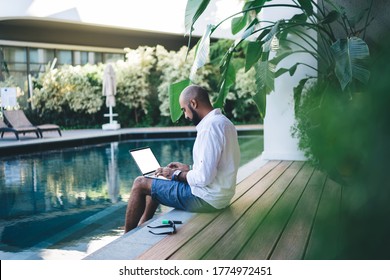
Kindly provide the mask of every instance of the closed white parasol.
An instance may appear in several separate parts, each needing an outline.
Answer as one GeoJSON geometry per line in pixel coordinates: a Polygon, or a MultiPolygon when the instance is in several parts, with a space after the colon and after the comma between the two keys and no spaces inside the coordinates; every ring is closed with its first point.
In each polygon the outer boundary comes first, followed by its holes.
{"type": "Polygon", "coordinates": [[[113,130],[121,128],[119,127],[121,126],[117,123],[118,122],[113,120],[113,117],[119,115],[113,113],[113,109],[112,108],[116,106],[116,102],[115,98],[116,92],[116,75],[113,67],[111,64],[107,64],[104,71],[103,80],[103,89],[102,91],[104,96],[106,96],[106,105],[109,109],[109,113],[108,114],[104,114],[105,117],[109,117],[109,123],[102,126],[103,131],[104,130],[113,130]]]}
{"type": "Polygon", "coordinates": [[[105,68],[103,78],[103,95],[106,96],[106,106],[109,107],[115,107],[116,103],[115,101],[116,89],[116,75],[113,67],[110,63],[105,68]]]}

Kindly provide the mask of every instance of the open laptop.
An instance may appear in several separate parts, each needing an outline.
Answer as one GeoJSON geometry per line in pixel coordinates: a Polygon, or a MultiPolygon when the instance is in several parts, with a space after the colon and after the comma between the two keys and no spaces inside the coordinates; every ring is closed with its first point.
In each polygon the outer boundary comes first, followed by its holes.
{"type": "Polygon", "coordinates": [[[149,178],[157,179],[170,180],[165,177],[161,176],[157,176],[155,175],[155,171],[160,167],[161,167],[158,161],[152,151],[150,147],[145,147],[141,148],[135,149],[129,151],[141,172],[143,176],[149,178]]]}

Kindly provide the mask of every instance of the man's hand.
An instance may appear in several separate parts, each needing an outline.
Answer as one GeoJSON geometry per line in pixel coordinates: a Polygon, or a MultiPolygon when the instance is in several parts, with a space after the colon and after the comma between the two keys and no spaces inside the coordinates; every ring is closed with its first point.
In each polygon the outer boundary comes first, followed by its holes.
{"type": "Polygon", "coordinates": [[[155,173],[156,176],[162,176],[168,179],[172,179],[172,175],[174,171],[175,170],[169,167],[161,167],[157,169],[155,173]]]}
{"type": "Polygon", "coordinates": [[[190,170],[189,165],[184,164],[179,162],[172,162],[168,164],[167,167],[175,170],[178,169],[182,171],[188,171],[190,170]]]}

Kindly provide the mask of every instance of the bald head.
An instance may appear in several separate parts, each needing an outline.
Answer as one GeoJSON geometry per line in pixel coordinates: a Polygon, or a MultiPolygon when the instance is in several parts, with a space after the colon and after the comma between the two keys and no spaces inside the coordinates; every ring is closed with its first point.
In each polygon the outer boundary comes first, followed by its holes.
{"type": "Polygon", "coordinates": [[[190,120],[196,125],[211,111],[213,110],[207,91],[203,87],[192,85],[185,88],[182,92],[179,99],[180,106],[183,112],[184,112],[185,118],[190,120]]]}
{"type": "Polygon", "coordinates": [[[209,97],[208,92],[203,88],[199,86],[195,85],[190,85],[183,90],[180,96],[180,99],[186,104],[190,103],[190,101],[194,99],[195,100],[202,106],[207,106],[212,107],[209,97]]]}

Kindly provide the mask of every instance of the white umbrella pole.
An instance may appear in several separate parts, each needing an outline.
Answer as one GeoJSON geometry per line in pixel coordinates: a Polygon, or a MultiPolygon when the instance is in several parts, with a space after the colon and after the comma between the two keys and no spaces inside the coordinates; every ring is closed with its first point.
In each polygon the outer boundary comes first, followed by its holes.
{"type": "Polygon", "coordinates": [[[118,114],[115,114],[114,115],[112,106],[109,106],[109,112],[108,114],[104,114],[105,117],[109,117],[109,122],[108,124],[104,124],[102,127],[103,130],[115,130],[120,128],[120,124],[118,124],[116,120],[115,122],[113,119],[114,116],[118,116],[118,114]]]}
{"type": "Polygon", "coordinates": [[[109,106],[109,123],[112,124],[113,122],[113,113],[112,106],[109,106]]]}

